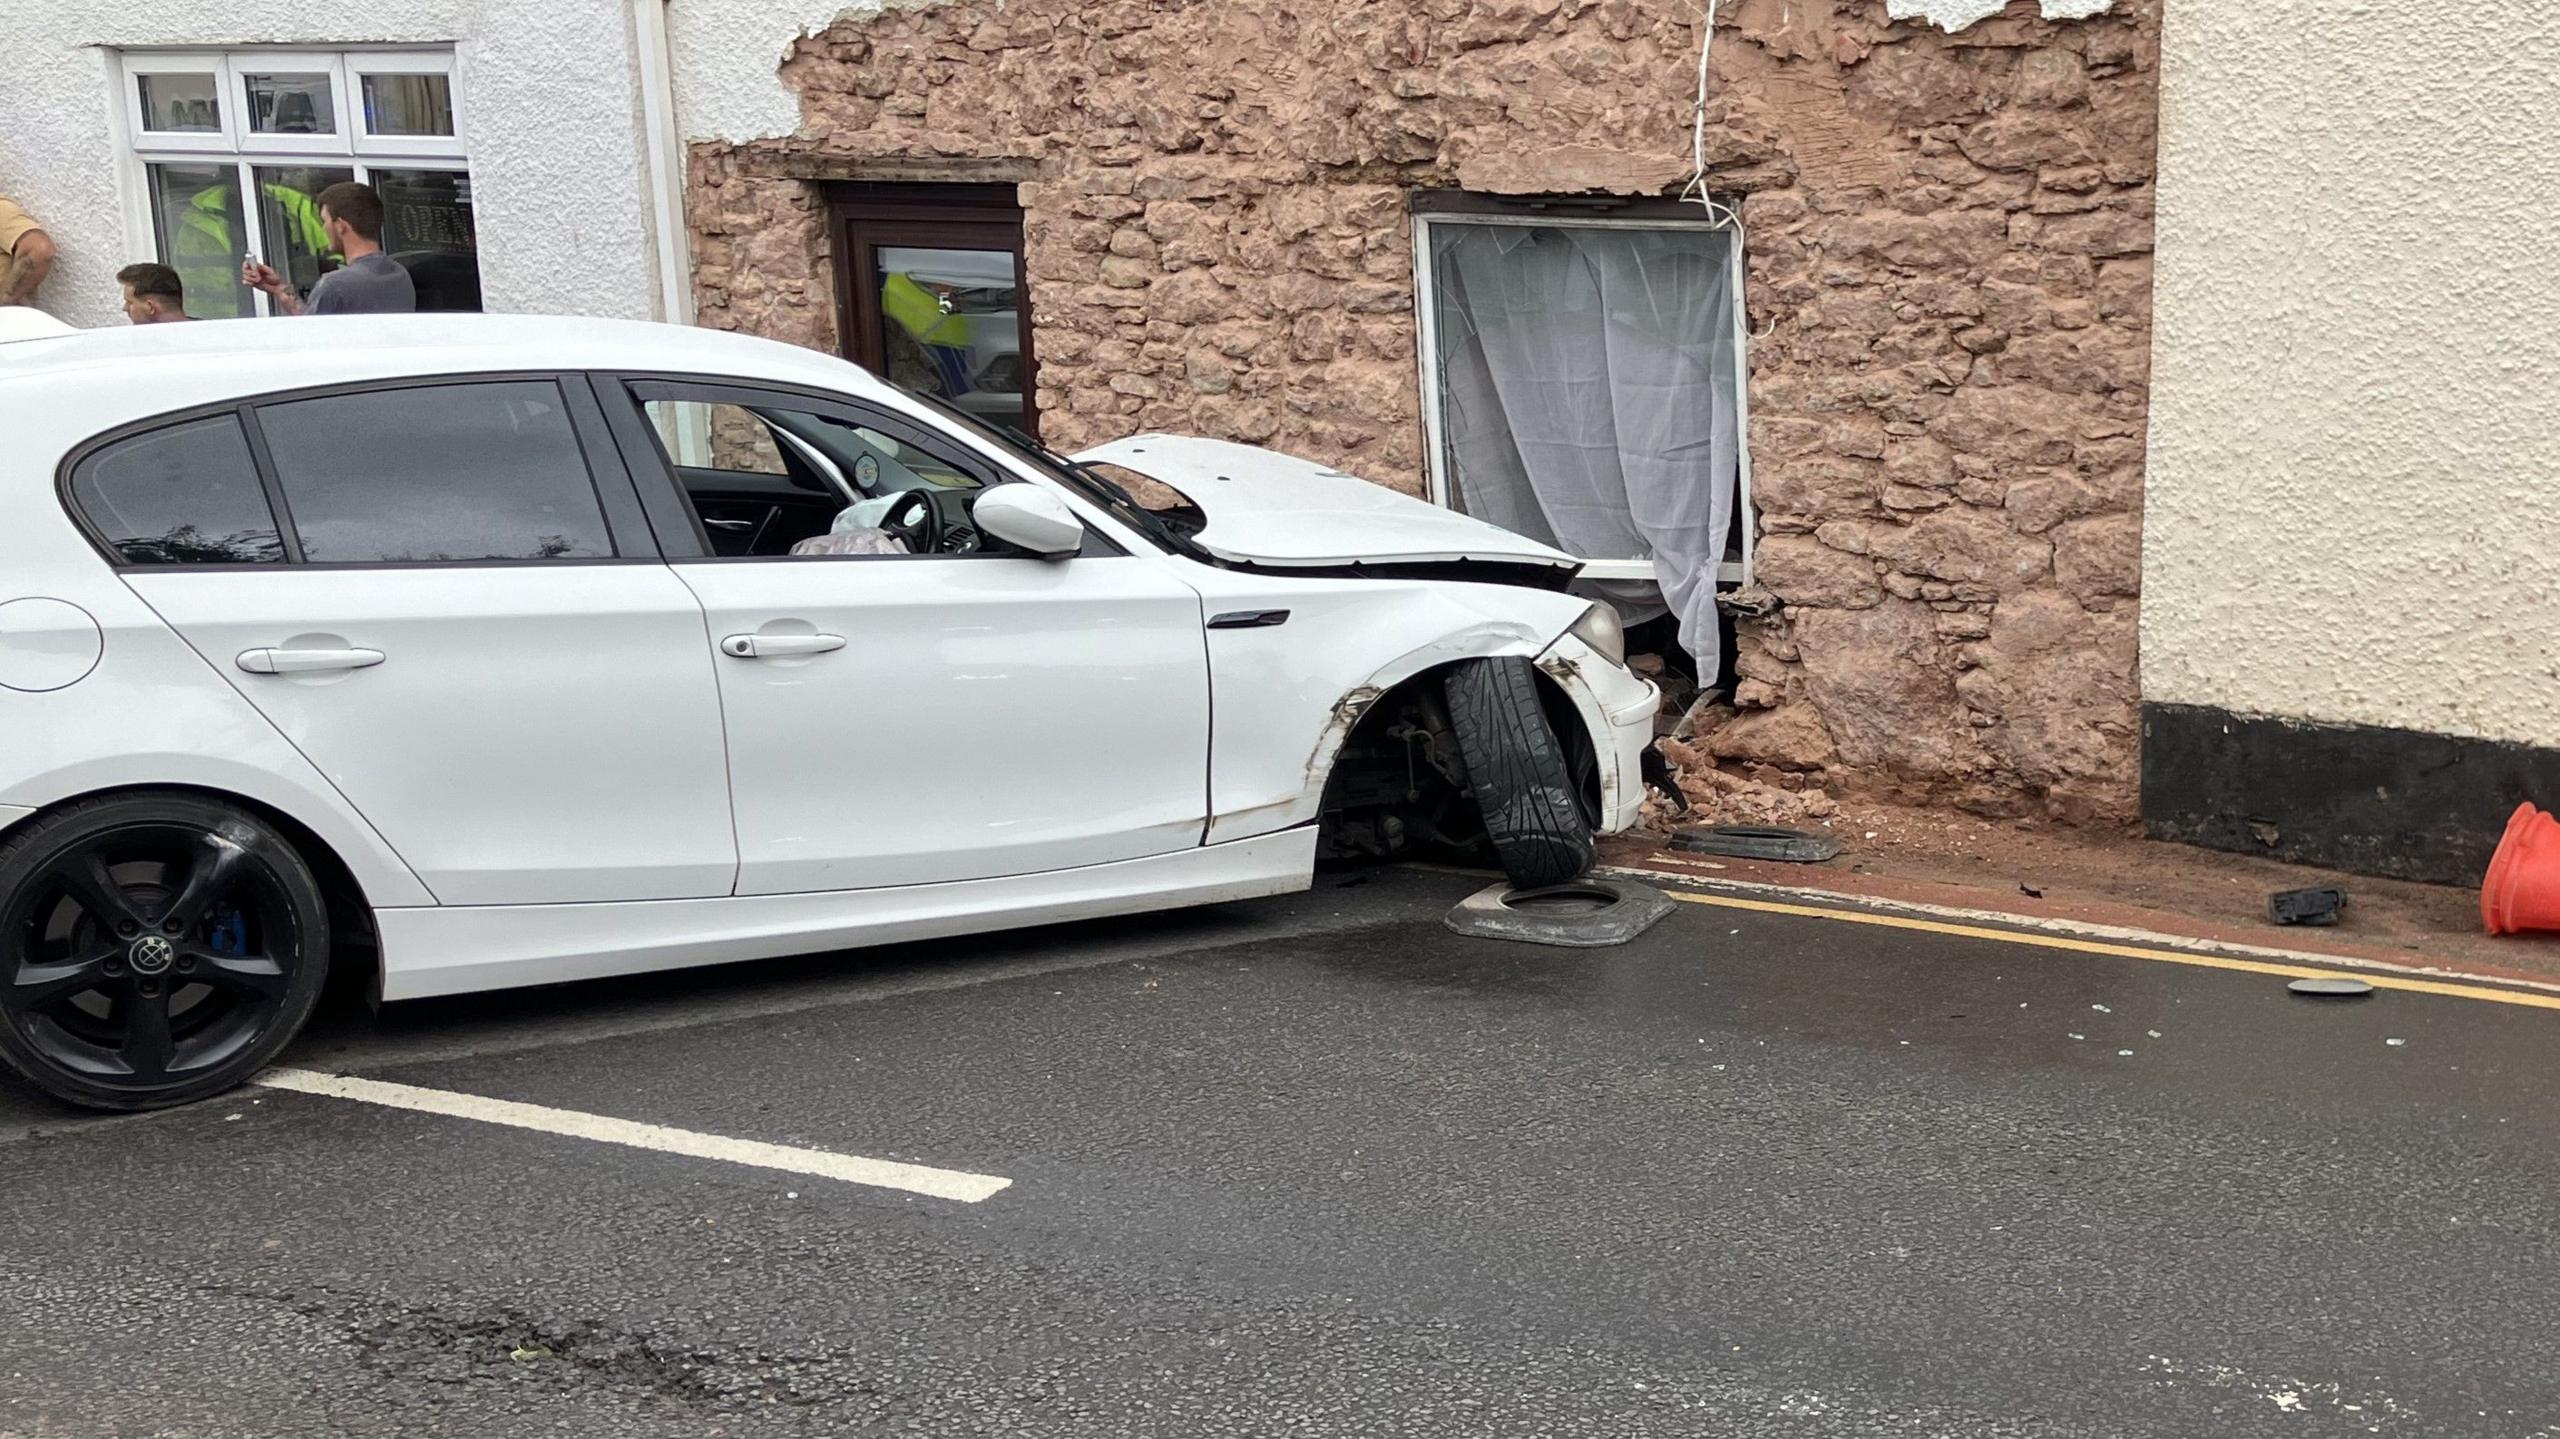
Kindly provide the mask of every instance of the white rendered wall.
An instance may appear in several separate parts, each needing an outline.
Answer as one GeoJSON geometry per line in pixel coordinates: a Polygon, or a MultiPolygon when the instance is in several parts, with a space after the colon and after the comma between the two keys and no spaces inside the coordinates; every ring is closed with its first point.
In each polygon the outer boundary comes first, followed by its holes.
{"type": "Polygon", "coordinates": [[[797,97],[779,78],[778,69],[797,39],[825,29],[838,18],[876,13],[892,7],[884,0],[669,0],[667,12],[679,132],[684,141],[708,140],[736,143],[797,133],[800,121],[797,97]]]}
{"type": "Polygon", "coordinates": [[[2141,622],[2145,700],[2560,746],[2560,142],[2560,31],[2545,0],[2488,0],[2440,11],[2403,5],[2292,5],[2185,0],[2165,16],[2155,343],[2141,622]]]}
{"type": "Polygon", "coordinates": [[[126,212],[138,206],[139,177],[118,148],[122,103],[111,82],[109,48],[280,44],[319,49],[386,43],[454,46],[459,57],[458,98],[472,178],[484,302],[490,310],[648,318],[655,296],[631,25],[624,0],[222,0],[52,0],[13,7],[0,50],[0,190],[35,213],[62,252],[38,304],[75,325],[122,324],[115,270],[150,255],[132,244],[126,212]]]}

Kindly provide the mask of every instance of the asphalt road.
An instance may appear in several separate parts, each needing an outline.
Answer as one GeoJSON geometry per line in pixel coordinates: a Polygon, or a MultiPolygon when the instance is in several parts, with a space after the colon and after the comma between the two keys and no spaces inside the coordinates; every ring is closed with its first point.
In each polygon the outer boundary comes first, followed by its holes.
{"type": "Polygon", "coordinates": [[[1961,1436],[2535,1435],[2560,1433],[2557,1012],[2394,992],[2343,1005],[2296,1000],[2267,977],[1692,905],[1625,949],[1579,953],[1456,938],[1438,918],[1474,881],[1415,871],[1194,915],[330,1017],[293,1064],[726,1136],[1003,1176],[1012,1186],[976,1205],[300,1093],[256,1090],[173,1114],[92,1121],[0,1090],[0,1435],[452,1435],[1961,1436]]]}

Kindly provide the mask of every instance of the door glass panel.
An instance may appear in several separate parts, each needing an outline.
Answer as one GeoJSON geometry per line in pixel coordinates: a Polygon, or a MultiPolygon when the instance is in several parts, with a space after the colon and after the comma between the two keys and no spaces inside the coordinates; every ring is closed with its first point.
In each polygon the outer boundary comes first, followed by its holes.
{"type": "Polygon", "coordinates": [[[1014,254],[1005,250],[884,246],[875,250],[886,379],[940,397],[982,419],[1019,430],[1025,428],[1020,306],[1014,254]]]}
{"type": "Polygon", "coordinates": [[[735,404],[653,398],[643,407],[672,463],[680,467],[771,477],[784,477],[790,474],[770,427],[753,413],[735,404]]]}
{"type": "Polygon", "coordinates": [[[246,250],[246,228],[238,188],[239,167],[230,163],[208,164],[153,164],[148,167],[153,221],[158,253],[180,274],[187,312],[197,318],[230,318],[255,314],[251,290],[239,283],[239,269],[246,250]]]}
{"type": "Polygon", "coordinates": [[[313,563],[529,560],[610,556],[615,552],[583,456],[557,386],[547,381],[420,386],[267,405],[257,413],[306,558],[313,563]]]}
{"type": "Polygon", "coordinates": [[[131,564],[280,563],[284,558],[276,523],[236,416],[226,414],[158,430],[116,443],[83,461],[72,479],[73,502],[92,527],[131,564]]]}
{"type": "Polygon", "coordinates": [[[382,240],[385,251],[411,273],[419,311],[479,311],[482,307],[476,255],[476,231],[471,182],[467,172],[447,169],[393,169],[376,167],[370,171],[370,182],[386,208],[382,240]]]}
{"type": "Polygon", "coordinates": [[[289,73],[252,73],[242,76],[250,131],[266,135],[323,135],[336,133],[331,76],[325,72],[289,73]]]}
{"type": "Polygon", "coordinates": [[[442,74],[364,74],[360,81],[365,119],[364,130],[369,135],[387,137],[422,136],[450,136],[455,134],[449,76],[442,74]]]}
{"type": "Polygon", "coordinates": [[[144,131],[158,133],[217,133],[220,129],[217,78],[209,73],[156,73],[137,76],[144,131]]]}
{"type": "Polygon", "coordinates": [[[849,473],[856,487],[869,497],[920,489],[975,489],[981,484],[976,477],[933,452],[876,430],[829,417],[809,416],[804,432],[821,450],[850,462],[849,473]]]}
{"type": "Polygon", "coordinates": [[[265,262],[287,278],[301,295],[307,296],[322,275],[339,267],[343,260],[331,247],[321,219],[317,196],[330,185],[354,179],[352,168],[325,166],[257,166],[254,171],[265,262]]]}

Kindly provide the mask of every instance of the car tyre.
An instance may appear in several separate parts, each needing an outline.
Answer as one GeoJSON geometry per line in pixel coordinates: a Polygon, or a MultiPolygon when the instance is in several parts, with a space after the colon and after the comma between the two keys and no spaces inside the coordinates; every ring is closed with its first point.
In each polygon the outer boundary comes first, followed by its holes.
{"type": "Polygon", "coordinates": [[[1504,873],[1515,887],[1535,888],[1561,884],[1586,872],[1596,860],[1594,825],[1580,798],[1568,752],[1548,720],[1533,665],[1525,658],[1503,657],[1464,661],[1446,673],[1443,691],[1465,774],[1504,873]]]}
{"type": "Polygon", "coordinates": [[[307,861],[273,825],[236,806],[187,793],[142,792],[77,802],[0,836],[0,1058],[41,1092],[76,1106],[137,1111],[186,1103],[231,1089],[266,1065],[306,1023],[322,992],[330,941],[323,893],[307,861]]]}

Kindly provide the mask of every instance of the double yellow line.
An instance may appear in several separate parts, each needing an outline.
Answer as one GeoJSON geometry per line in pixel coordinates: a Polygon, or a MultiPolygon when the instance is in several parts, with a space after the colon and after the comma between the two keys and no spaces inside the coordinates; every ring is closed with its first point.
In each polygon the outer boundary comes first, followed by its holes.
{"type": "Polygon", "coordinates": [[[2388,971],[2348,968],[2329,969],[2131,945],[1842,908],[1828,908],[1673,889],[1665,891],[1677,902],[1740,910],[1818,919],[1962,938],[2293,979],[2353,977],[2379,989],[2426,994],[2532,1008],[2560,1010],[2560,995],[2410,977],[2388,971]]]}

